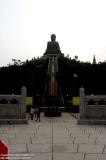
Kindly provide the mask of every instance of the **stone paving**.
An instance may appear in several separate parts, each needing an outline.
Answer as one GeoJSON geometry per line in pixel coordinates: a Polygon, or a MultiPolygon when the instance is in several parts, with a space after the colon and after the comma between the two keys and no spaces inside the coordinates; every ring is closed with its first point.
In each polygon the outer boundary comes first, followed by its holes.
{"type": "Polygon", "coordinates": [[[16,125],[0,125],[0,139],[5,142],[8,146],[9,152],[9,160],[16,159],[23,160],[21,159],[40,160],[106,160],[106,126],[93,125],[77,125],[77,119],[70,114],[72,113],[62,113],[62,117],[44,117],[44,115],[42,112],[41,117],[41,122],[37,122],[29,120],[28,124],[16,125]]]}

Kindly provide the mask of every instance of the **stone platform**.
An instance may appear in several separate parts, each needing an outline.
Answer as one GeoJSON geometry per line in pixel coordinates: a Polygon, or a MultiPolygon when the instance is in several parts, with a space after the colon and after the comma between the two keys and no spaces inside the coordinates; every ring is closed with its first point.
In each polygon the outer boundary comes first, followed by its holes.
{"type": "Polygon", "coordinates": [[[28,120],[28,124],[12,124],[0,125],[0,139],[5,142],[8,146],[9,152],[9,156],[10,156],[9,160],[13,159],[13,155],[14,156],[16,160],[16,156],[21,160],[26,158],[26,160],[28,159],[35,160],[106,160],[106,126],[104,125],[78,125],[77,122],[77,118],[73,117],[71,113],[62,113],[62,117],[45,117],[43,113],[41,113],[41,122],[35,122],[35,120],[31,121],[32,120],[28,120]]]}
{"type": "Polygon", "coordinates": [[[58,117],[62,115],[62,113],[58,111],[58,112],[53,111],[55,112],[45,111],[44,114],[45,116],[52,117],[58,117]]]}

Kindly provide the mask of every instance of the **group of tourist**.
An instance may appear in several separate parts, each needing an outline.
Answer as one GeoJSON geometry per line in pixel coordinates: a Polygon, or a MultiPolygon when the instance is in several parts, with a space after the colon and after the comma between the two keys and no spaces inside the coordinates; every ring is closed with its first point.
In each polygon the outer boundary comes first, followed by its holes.
{"type": "Polygon", "coordinates": [[[38,119],[40,123],[40,109],[37,107],[31,106],[30,115],[31,120],[33,120],[35,117],[35,121],[38,121],[38,119]]]}

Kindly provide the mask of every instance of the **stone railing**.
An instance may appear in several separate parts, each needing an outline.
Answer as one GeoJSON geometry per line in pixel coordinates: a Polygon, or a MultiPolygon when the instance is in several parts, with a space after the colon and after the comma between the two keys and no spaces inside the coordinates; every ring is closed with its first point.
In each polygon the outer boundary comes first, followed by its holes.
{"type": "Polygon", "coordinates": [[[6,123],[10,124],[17,123],[27,123],[26,116],[26,88],[24,87],[22,87],[21,91],[21,95],[0,95],[0,124],[6,123]]]}
{"type": "Polygon", "coordinates": [[[80,114],[79,117],[78,124],[106,124],[106,96],[102,95],[89,95],[91,96],[85,95],[85,91],[83,87],[81,88],[80,89],[80,103],[79,110],[80,114]]]}

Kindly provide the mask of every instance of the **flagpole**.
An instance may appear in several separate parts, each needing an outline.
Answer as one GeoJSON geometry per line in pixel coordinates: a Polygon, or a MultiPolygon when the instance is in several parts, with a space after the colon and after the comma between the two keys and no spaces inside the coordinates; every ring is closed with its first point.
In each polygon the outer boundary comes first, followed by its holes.
{"type": "Polygon", "coordinates": [[[73,96],[75,96],[75,77],[73,75],[73,96]]]}
{"type": "Polygon", "coordinates": [[[77,74],[73,73],[73,96],[76,96],[76,86],[75,79],[78,77],[77,74]]]}

